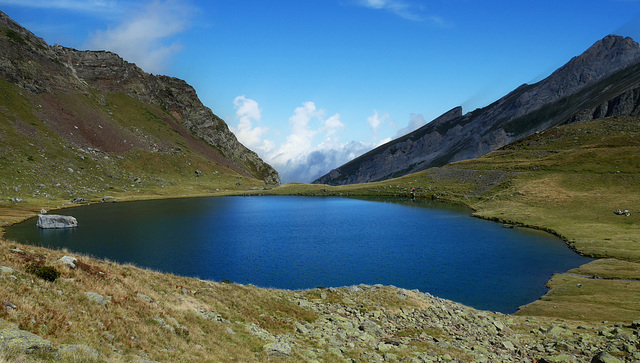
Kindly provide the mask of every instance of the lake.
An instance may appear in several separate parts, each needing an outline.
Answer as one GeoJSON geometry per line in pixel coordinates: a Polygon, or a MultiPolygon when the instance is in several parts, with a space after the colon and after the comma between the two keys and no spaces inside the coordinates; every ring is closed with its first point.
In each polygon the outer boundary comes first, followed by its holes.
{"type": "Polygon", "coordinates": [[[573,252],[559,239],[547,233],[525,229],[506,229],[500,224],[470,217],[470,211],[465,207],[433,201],[395,199],[383,200],[366,200],[335,197],[254,196],[177,199],[100,204],[61,210],[57,213],[76,217],[80,227],[70,230],[40,230],[35,225],[37,219],[31,219],[6,229],[5,239],[89,254],[93,256],[176,274],[218,281],[225,279],[238,283],[286,289],[304,289],[322,286],[333,287],[361,284],[382,284],[423,291],[481,309],[512,313],[520,306],[534,301],[546,293],[545,282],[553,275],[592,261],[573,252]]]}

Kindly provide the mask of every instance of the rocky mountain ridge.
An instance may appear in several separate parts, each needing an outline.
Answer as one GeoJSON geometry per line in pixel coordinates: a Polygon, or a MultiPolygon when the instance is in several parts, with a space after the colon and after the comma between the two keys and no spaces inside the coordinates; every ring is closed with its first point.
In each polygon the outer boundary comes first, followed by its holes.
{"type": "Polygon", "coordinates": [[[636,69],[640,58],[640,47],[633,39],[614,35],[609,35],[596,43],[579,56],[575,57],[542,81],[532,85],[524,84],[490,105],[463,115],[461,108],[455,108],[415,131],[381,146],[335,169],[313,183],[336,185],[359,183],[389,179],[453,162],[478,157],[514,141],[556,125],[572,121],[619,115],[636,115],[639,104],[637,94],[640,89],[640,75],[636,69]]]}
{"type": "MultiPolygon", "coordinates": [[[[223,120],[218,117],[198,99],[196,91],[184,81],[173,77],[159,76],[146,73],[134,64],[127,62],[116,54],[105,51],[81,51],[56,45],[51,46],[0,12],[0,35],[4,35],[0,52],[0,78],[19,87],[30,94],[39,96],[38,101],[52,99],[49,95],[78,94],[97,99],[98,107],[108,107],[107,95],[124,94],[145,104],[159,108],[165,114],[159,115],[169,126],[191,140],[188,147],[212,161],[245,176],[263,180],[270,185],[277,185],[281,182],[276,171],[238,141],[223,120]],[[197,139],[205,140],[206,145],[197,139]]],[[[117,130],[121,137],[105,142],[94,132],[92,138],[84,134],[91,134],[89,122],[79,122],[71,117],[61,117],[56,120],[56,126],[48,125],[64,139],[76,147],[98,149],[102,151],[125,152],[131,148],[156,149],[152,146],[142,147],[141,135],[126,137],[130,145],[126,147],[113,147],[103,150],[106,144],[121,143],[128,132],[126,125],[117,130]],[[60,124],[73,122],[79,130],[72,139],[67,133],[60,133],[60,124]]],[[[64,104],[39,102],[39,114],[63,114],[64,104]]],[[[110,115],[101,115],[106,119],[110,115]]]]}

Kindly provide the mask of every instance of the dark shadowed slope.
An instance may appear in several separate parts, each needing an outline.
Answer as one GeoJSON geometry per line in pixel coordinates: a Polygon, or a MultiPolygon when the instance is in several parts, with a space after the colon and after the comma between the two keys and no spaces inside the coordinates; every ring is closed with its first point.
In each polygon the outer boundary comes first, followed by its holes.
{"type": "Polygon", "coordinates": [[[463,115],[461,108],[454,108],[416,131],[381,146],[333,170],[313,183],[339,185],[384,180],[456,161],[478,157],[531,134],[565,122],[618,115],[634,115],[638,113],[638,95],[640,91],[640,48],[632,38],[609,35],[596,43],[579,56],[575,57],[544,80],[532,85],[524,84],[491,105],[463,115]]]}

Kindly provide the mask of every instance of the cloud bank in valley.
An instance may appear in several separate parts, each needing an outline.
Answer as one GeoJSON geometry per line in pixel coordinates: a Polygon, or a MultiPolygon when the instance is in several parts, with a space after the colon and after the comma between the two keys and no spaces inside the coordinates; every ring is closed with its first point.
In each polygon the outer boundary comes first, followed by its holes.
{"type": "MultiPolygon", "coordinates": [[[[378,141],[378,131],[382,125],[393,125],[388,114],[373,110],[373,114],[366,119],[372,136],[368,142],[356,141],[342,142],[339,134],[346,127],[339,114],[328,115],[325,109],[318,108],[314,102],[305,102],[294,110],[288,121],[288,136],[278,145],[271,138],[277,131],[262,126],[262,111],[257,102],[242,95],[234,99],[236,125],[229,126],[241,143],[256,152],[279,172],[282,182],[310,182],[325,174],[331,170],[391,140],[389,137],[378,141]]],[[[408,126],[398,130],[396,137],[401,136],[416,129],[424,124],[424,118],[420,115],[412,114],[408,126]]]]}

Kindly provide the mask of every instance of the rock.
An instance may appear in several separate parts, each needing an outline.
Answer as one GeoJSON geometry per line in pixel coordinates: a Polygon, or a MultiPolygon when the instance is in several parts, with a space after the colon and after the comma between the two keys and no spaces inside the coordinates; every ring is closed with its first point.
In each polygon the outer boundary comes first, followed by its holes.
{"type": "Polygon", "coordinates": [[[195,171],[196,177],[200,177],[202,175],[202,171],[200,171],[199,169],[195,171]]]}
{"type": "Polygon", "coordinates": [[[172,333],[176,333],[176,332],[175,328],[171,325],[166,323],[164,319],[162,318],[154,318],[153,320],[157,323],[163,328],[171,332],[172,333]]]}
{"type": "Polygon", "coordinates": [[[103,296],[97,293],[93,292],[85,292],[85,296],[91,301],[97,303],[101,305],[106,306],[107,301],[106,300],[103,296]]]}
{"type": "Polygon", "coordinates": [[[55,351],[53,344],[49,341],[35,334],[26,331],[15,329],[4,329],[0,331],[0,351],[11,349],[15,349],[28,354],[38,352],[51,352],[55,351]]]}
{"type": "Polygon", "coordinates": [[[266,351],[269,357],[286,357],[291,355],[292,350],[288,343],[284,343],[276,342],[274,343],[269,343],[263,346],[263,350],[266,351]]]}
{"type": "Polygon", "coordinates": [[[105,338],[107,340],[114,340],[115,338],[115,336],[107,332],[103,332],[102,334],[103,338],[105,338]]]}
{"type": "Polygon", "coordinates": [[[635,329],[639,329],[640,327],[640,320],[636,320],[632,322],[631,327],[631,328],[635,329]]]}
{"type": "Polygon", "coordinates": [[[539,363],[577,363],[577,360],[571,356],[565,354],[561,354],[561,355],[552,356],[543,358],[539,360],[539,363]]]}
{"type": "Polygon", "coordinates": [[[221,322],[225,322],[225,320],[221,315],[217,313],[212,311],[210,312],[205,310],[201,308],[199,308],[193,311],[198,316],[210,321],[221,322]]]}
{"type": "Polygon", "coordinates": [[[16,310],[17,308],[17,306],[10,302],[5,302],[3,305],[3,307],[5,311],[9,311],[16,310]]]}
{"type": "Polygon", "coordinates": [[[546,333],[547,334],[556,337],[566,332],[565,331],[563,328],[562,328],[556,325],[554,325],[545,331],[546,333]]]}
{"type": "Polygon", "coordinates": [[[264,340],[269,341],[275,342],[276,338],[271,334],[267,331],[261,328],[255,324],[253,323],[249,323],[245,325],[251,334],[256,336],[264,340]]]}
{"type": "Polygon", "coordinates": [[[153,299],[149,297],[148,296],[141,293],[137,293],[136,295],[137,297],[150,303],[153,303],[153,299]]]}
{"type": "Polygon", "coordinates": [[[344,358],[342,351],[338,348],[334,347],[330,347],[332,348],[327,349],[327,353],[334,355],[339,358],[341,359],[345,359],[344,358]]]}
{"type": "Polygon", "coordinates": [[[622,363],[623,361],[617,358],[606,352],[602,351],[592,358],[591,363],[622,363]]]}
{"type": "Polygon", "coordinates": [[[380,342],[377,347],[377,350],[383,353],[387,352],[393,349],[395,349],[395,346],[386,343],[380,342]]]}
{"type": "Polygon", "coordinates": [[[71,200],[72,203],[79,204],[85,202],[85,199],[81,197],[76,197],[71,200]]]}
{"type": "Polygon", "coordinates": [[[90,357],[98,360],[100,354],[97,350],[86,345],[74,345],[62,344],[58,349],[59,354],[66,354],[75,355],[79,353],[90,357]]]}
{"type": "Polygon", "coordinates": [[[51,229],[74,228],[78,226],[77,219],[71,216],[53,215],[47,215],[39,214],[38,217],[37,227],[44,229],[51,229]]]}
{"type": "Polygon", "coordinates": [[[303,324],[299,322],[297,322],[295,323],[296,331],[299,333],[306,336],[309,334],[309,329],[303,324]]]}
{"type": "Polygon", "coordinates": [[[0,266],[0,273],[4,273],[13,274],[14,272],[14,270],[12,268],[3,266],[0,266]]]}
{"type": "Polygon", "coordinates": [[[498,331],[503,331],[505,327],[503,323],[501,321],[497,320],[493,321],[493,323],[494,327],[495,326],[498,331]]]}
{"type": "Polygon", "coordinates": [[[385,335],[384,331],[381,329],[379,325],[374,322],[370,320],[366,320],[360,324],[359,329],[375,337],[380,338],[384,337],[385,335]]]}
{"type": "Polygon", "coordinates": [[[115,198],[112,196],[106,196],[101,199],[102,204],[103,203],[105,203],[111,201],[111,202],[115,202],[115,198]]]}
{"type": "Polygon", "coordinates": [[[73,269],[77,268],[76,267],[76,265],[77,259],[71,256],[64,256],[58,260],[58,262],[67,266],[73,269]]]}
{"type": "Polygon", "coordinates": [[[515,348],[515,347],[512,342],[508,341],[503,341],[502,344],[503,347],[508,350],[514,350],[515,348]]]}

